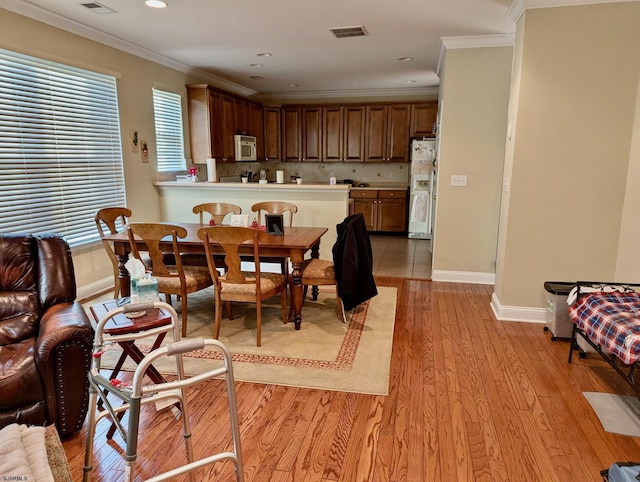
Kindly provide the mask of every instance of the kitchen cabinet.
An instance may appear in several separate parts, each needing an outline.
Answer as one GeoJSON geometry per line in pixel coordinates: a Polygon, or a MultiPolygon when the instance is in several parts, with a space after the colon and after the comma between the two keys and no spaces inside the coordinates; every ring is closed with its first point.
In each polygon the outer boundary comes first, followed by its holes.
{"type": "Polygon", "coordinates": [[[282,129],[283,161],[322,161],[322,108],[318,106],[307,106],[305,107],[283,107],[282,112],[282,129]]]}
{"type": "Polygon", "coordinates": [[[410,133],[410,137],[433,137],[435,134],[434,128],[436,123],[438,103],[437,101],[430,101],[428,102],[412,104],[411,107],[410,133]]]}
{"type": "Polygon", "coordinates": [[[264,160],[267,161],[271,160],[275,161],[281,159],[281,108],[276,106],[264,106],[262,110],[263,118],[263,124],[264,140],[263,144],[264,148],[264,160]]]}
{"type": "Polygon", "coordinates": [[[362,213],[364,217],[366,226],[368,231],[393,232],[406,232],[407,228],[407,190],[396,190],[350,189],[350,198],[352,201],[350,214],[362,213]]]}
{"type": "Polygon", "coordinates": [[[207,158],[215,158],[220,162],[233,162],[235,157],[235,150],[234,135],[239,132],[247,132],[251,135],[262,138],[262,111],[260,105],[211,87],[205,84],[187,85],[188,119],[191,156],[194,163],[205,164],[207,158]]]}
{"type": "Polygon", "coordinates": [[[364,158],[364,138],[365,116],[365,107],[361,105],[323,106],[323,124],[322,128],[323,146],[323,162],[362,162],[364,158]]]}
{"type": "Polygon", "coordinates": [[[367,105],[365,120],[366,124],[365,135],[365,162],[409,162],[409,136],[410,104],[381,104],[381,105],[367,105]]]}

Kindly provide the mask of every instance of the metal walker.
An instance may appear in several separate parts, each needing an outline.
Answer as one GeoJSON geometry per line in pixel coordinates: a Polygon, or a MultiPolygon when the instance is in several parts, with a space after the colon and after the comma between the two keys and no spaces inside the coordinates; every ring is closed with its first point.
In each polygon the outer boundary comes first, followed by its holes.
{"type": "Polygon", "coordinates": [[[155,476],[147,481],[165,480],[189,472],[190,480],[196,482],[194,470],[227,459],[233,461],[237,482],[244,482],[239,429],[231,355],[227,347],[216,339],[190,339],[180,340],[181,329],[175,309],[167,303],[157,302],[128,304],[109,311],[98,323],[95,332],[92,365],[89,375],[89,413],[83,482],[91,481],[93,450],[96,424],[105,417],[109,417],[126,443],[124,481],[129,482],[134,480],[137,455],[138,432],[141,405],[164,400],[177,400],[182,410],[183,432],[186,448],[187,464],[155,476]],[[194,460],[191,436],[191,427],[186,388],[219,376],[225,376],[234,451],[218,453],[194,460]],[[100,374],[100,358],[107,345],[119,341],[128,341],[159,334],[173,332],[175,342],[159,348],[146,355],[136,368],[131,385],[125,386],[115,383],[100,374]],[[171,314],[171,323],[157,328],[124,335],[109,335],[104,333],[105,324],[117,314],[147,310],[161,307],[171,314]],[[222,366],[185,379],[182,354],[206,347],[213,349],[221,353],[224,362],[222,366]],[[145,370],[156,360],[165,356],[175,356],[177,375],[177,381],[143,385],[145,370]],[[126,432],[117,415],[129,410],[128,427],[126,432]],[[124,402],[115,408],[107,397],[110,393],[124,402]],[[97,401],[99,397],[105,408],[102,412],[98,410],[97,401]]]}

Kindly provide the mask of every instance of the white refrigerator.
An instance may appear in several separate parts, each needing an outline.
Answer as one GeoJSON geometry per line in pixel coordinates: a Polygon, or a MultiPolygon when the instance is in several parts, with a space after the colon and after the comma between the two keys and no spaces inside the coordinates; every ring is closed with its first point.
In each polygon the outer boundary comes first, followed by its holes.
{"type": "Polygon", "coordinates": [[[414,139],[411,144],[410,185],[410,196],[408,237],[416,239],[432,239],[433,219],[435,209],[436,153],[436,139],[414,139]]]}

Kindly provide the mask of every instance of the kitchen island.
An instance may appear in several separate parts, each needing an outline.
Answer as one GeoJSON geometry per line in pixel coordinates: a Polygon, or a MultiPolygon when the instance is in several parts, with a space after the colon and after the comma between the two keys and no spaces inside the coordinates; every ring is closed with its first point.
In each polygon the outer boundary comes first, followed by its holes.
{"type": "Polygon", "coordinates": [[[298,205],[298,211],[294,217],[294,226],[327,227],[328,231],[322,238],[320,249],[320,258],[332,260],[332,247],[336,240],[336,227],[349,213],[349,196],[350,184],[300,184],[288,183],[278,184],[274,183],[262,184],[254,182],[245,184],[234,182],[224,183],[202,182],[181,182],[170,181],[153,183],[159,191],[161,219],[168,222],[198,222],[199,216],[191,212],[194,205],[209,202],[223,202],[236,204],[242,208],[242,213],[249,215],[249,225],[258,214],[251,211],[251,205],[264,201],[287,201],[298,205]]]}

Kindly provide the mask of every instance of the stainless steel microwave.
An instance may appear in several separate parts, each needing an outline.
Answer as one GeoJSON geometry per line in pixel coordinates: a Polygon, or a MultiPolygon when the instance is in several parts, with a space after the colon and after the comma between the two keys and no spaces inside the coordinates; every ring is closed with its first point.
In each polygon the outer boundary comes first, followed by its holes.
{"type": "Polygon", "coordinates": [[[256,146],[257,144],[256,137],[244,135],[234,135],[235,147],[235,161],[257,161],[257,150],[256,146]]]}

